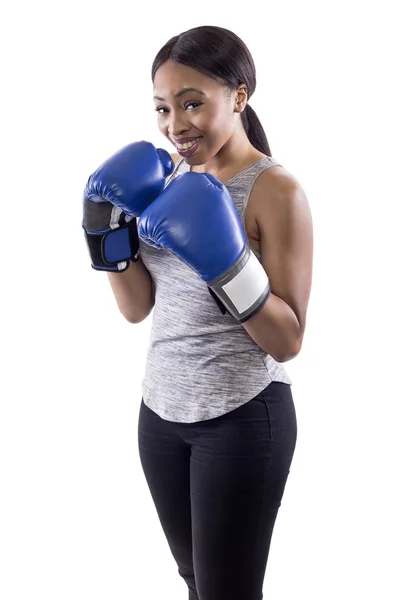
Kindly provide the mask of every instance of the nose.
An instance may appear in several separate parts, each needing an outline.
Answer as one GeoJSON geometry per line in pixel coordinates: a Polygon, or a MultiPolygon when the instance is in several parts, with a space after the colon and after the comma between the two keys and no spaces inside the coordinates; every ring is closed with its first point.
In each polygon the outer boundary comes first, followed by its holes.
{"type": "Polygon", "coordinates": [[[174,112],[171,111],[169,116],[168,123],[168,129],[170,137],[179,137],[183,133],[190,129],[190,125],[187,120],[184,113],[176,111],[174,112]]]}

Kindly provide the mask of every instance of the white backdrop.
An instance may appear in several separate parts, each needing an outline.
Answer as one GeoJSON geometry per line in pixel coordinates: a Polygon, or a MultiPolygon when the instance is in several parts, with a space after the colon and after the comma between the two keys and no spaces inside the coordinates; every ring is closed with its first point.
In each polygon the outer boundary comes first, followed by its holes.
{"type": "Polygon", "coordinates": [[[187,592],[167,545],[140,465],[137,446],[137,422],[152,315],[139,325],[130,324],[120,315],[106,275],[92,270],[80,225],[82,189],[89,174],[112,153],[130,141],[145,139],[172,151],[157,129],[149,68],[157,51],[169,38],[195,25],[214,24],[234,30],[250,48],[257,66],[258,86],[251,103],[264,125],[273,155],[300,181],[307,194],[313,215],[315,244],[314,271],[307,330],[301,354],[285,366],[291,376],[298,421],[298,441],[285,494],[275,527],[264,585],[264,600],[399,599],[399,391],[398,243],[399,165],[398,23],[394,17],[394,3],[281,1],[238,4],[148,2],[137,13],[135,2],[74,0],[62,3],[40,0],[2,5],[1,179],[2,205],[0,484],[0,597],[4,600],[129,600],[186,600],[187,592]]]}

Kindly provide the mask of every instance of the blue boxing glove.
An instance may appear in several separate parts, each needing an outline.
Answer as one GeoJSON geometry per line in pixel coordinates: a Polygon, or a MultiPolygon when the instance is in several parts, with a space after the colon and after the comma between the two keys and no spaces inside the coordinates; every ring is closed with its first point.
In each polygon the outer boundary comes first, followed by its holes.
{"type": "Polygon", "coordinates": [[[141,141],[127,145],[112,156],[99,167],[89,178],[84,191],[82,223],[93,269],[114,272],[123,272],[128,268],[130,260],[136,262],[138,258],[139,244],[136,220],[150,203],[157,197],[164,187],[166,178],[173,170],[173,160],[165,150],[157,149],[149,142],[141,141]]]}
{"type": "Polygon", "coordinates": [[[245,322],[261,309],[271,294],[268,276],[255,255],[247,244],[247,239],[233,200],[225,186],[210,174],[187,172],[171,182],[142,214],[138,224],[138,233],[145,243],[155,247],[169,249],[200,276],[233,317],[241,323],[245,322]]]}

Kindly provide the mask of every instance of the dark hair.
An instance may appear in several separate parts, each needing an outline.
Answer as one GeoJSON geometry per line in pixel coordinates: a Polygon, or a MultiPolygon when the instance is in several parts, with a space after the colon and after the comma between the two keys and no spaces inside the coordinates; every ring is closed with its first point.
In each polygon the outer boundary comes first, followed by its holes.
{"type": "MultiPolygon", "coordinates": [[[[158,69],[165,61],[170,60],[191,67],[223,84],[231,90],[236,89],[241,83],[247,86],[248,100],[256,89],[256,72],[254,62],[246,45],[236,34],[224,28],[213,26],[198,26],[171,38],[158,52],[153,62],[152,69],[152,82],[158,69]]],[[[250,142],[255,148],[270,157],[271,155],[269,144],[263,128],[255,112],[247,103],[245,110],[240,114],[244,128],[250,142]]]]}

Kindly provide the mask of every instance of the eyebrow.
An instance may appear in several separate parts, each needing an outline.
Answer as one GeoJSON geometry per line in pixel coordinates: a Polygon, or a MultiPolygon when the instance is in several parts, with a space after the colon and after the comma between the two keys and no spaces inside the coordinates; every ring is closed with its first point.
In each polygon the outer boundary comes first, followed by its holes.
{"type": "MultiPolygon", "coordinates": [[[[186,87],[173,94],[176,98],[180,97],[186,93],[189,92],[194,92],[199,94],[205,96],[205,93],[195,88],[191,87],[186,87]]],[[[154,96],[153,99],[164,101],[164,98],[163,98],[159,96],[154,96]]]]}

